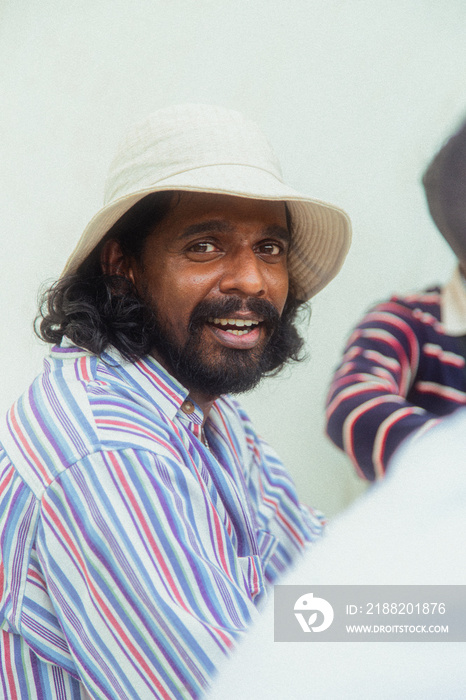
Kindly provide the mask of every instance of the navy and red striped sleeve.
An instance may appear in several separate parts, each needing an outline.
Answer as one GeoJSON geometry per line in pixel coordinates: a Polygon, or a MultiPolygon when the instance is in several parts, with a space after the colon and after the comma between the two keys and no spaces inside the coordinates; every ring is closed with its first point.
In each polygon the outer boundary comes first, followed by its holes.
{"type": "Polygon", "coordinates": [[[438,419],[437,415],[409,399],[410,390],[416,380],[426,338],[422,312],[416,313],[400,300],[394,298],[375,307],[362,319],[349,338],[341,361],[333,377],[326,403],[327,434],[336,445],[348,455],[360,476],[372,480],[383,476],[390,458],[401,442],[415,430],[431,424],[438,419]]]}

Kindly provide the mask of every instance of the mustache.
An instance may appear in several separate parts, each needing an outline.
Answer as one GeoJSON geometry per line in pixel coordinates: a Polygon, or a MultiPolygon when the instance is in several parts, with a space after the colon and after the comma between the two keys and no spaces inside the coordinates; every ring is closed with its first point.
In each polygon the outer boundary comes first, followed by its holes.
{"type": "Polygon", "coordinates": [[[259,316],[269,332],[273,332],[278,327],[280,320],[280,314],[274,305],[266,300],[254,298],[243,299],[239,297],[232,296],[224,299],[208,300],[204,300],[197,305],[193,310],[190,317],[189,326],[189,331],[194,331],[202,325],[206,323],[208,319],[212,317],[219,318],[231,317],[235,312],[243,311],[241,312],[249,311],[259,316]]]}

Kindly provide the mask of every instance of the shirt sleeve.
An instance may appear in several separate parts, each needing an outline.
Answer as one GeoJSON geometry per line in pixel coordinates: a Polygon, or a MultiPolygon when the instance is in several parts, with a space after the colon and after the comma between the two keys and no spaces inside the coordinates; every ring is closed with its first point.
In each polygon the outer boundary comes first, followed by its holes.
{"type": "Polygon", "coordinates": [[[232,545],[220,504],[215,502],[215,493],[196,471],[185,468],[177,460],[162,459],[146,451],[127,449],[96,453],[79,461],[56,479],[43,496],[37,546],[49,593],[81,679],[91,697],[111,699],[160,698],[195,698],[201,695],[220,660],[226,655],[257,614],[252,600],[251,581],[261,573],[254,556],[238,557],[232,545]]]}
{"type": "Polygon", "coordinates": [[[326,404],[327,434],[334,443],[350,457],[360,476],[373,480],[383,476],[390,458],[402,441],[414,431],[437,421],[438,417],[407,401],[407,395],[417,373],[420,353],[419,325],[409,309],[392,300],[377,306],[366,315],[350,336],[341,361],[333,377],[326,404]]]}

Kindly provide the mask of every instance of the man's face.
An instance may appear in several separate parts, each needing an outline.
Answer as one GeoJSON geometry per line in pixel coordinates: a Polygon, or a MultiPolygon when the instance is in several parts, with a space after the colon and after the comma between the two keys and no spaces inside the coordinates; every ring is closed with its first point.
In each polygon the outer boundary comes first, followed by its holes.
{"type": "Polygon", "coordinates": [[[171,211],[148,237],[140,260],[131,262],[130,275],[140,295],[154,312],[162,338],[155,342],[155,353],[187,388],[205,389],[206,394],[242,391],[257,382],[264,370],[261,364],[265,349],[282,312],[288,295],[287,255],[290,237],[284,203],[262,201],[224,195],[184,192],[175,194],[171,211]],[[233,374],[239,375],[238,380],[228,381],[233,374]],[[175,359],[169,347],[167,356],[167,342],[175,354],[175,359]],[[181,354],[184,358],[179,365],[178,359],[181,354]]]}

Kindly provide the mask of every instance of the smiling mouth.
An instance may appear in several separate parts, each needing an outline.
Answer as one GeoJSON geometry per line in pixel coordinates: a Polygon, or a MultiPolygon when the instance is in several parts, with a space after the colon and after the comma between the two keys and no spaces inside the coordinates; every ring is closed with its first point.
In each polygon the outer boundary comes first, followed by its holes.
{"type": "Polygon", "coordinates": [[[224,318],[217,318],[209,317],[206,322],[220,330],[225,331],[234,335],[241,336],[250,333],[258,327],[260,322],[258,321],[246,319],[224,318]]]}

